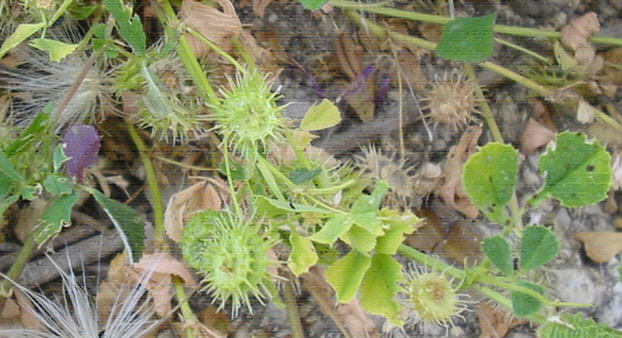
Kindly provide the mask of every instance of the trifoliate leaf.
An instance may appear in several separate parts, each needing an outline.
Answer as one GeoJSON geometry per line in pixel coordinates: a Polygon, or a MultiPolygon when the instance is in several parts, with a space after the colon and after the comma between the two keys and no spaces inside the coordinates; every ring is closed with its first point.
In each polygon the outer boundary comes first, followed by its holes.
{"type": "Polygon", "coordinates": [[[351,216],[353,221],[362,228],[375,235],[379,236],[384,234],[381,223],[376,216],[379,207],[386,193],[390,189],[387,183],[383,181],[378,181],[371,195],[362,194],[353,204],[351,208],[351,216]]]}
{"type": "Polygon", "coordinates": [[[146,52],[146,37],[140,18],[136,14],[132,17],[132,10],[130,7],[126,7],[121,0],[104,0],[103,3],[106,8],[115,19],[119,33],[123,38],[132,48],[137,54],[141,55],[146,52]]]}
{"type": "Polygon", "coordinates": [[[298,276],[309,271],[309,268],[316,264],[318,260],[318,256],[314,249],[313,243],[309,239],[302,236],[295,232],[292,232],[289,238],[292,250],[289,257],[288,266],[294,275],[298,276]]]}
{"type": "Polygon", "coordinates": [[[347,215],[340,214],[333,217],[327,220],[326,222],[318,232],[309,237],[309,239],[315,242],[331,245],[340,237],[348,231],[351,227],[353,223],[350,217],[347,215]]]}
{"type": "Polygon", "coordinates": [[[304,131],[312,131],[321,130],[335,126],[341,121],[341,114],[338,109],[333,103],[326,99],[324,99],[318,105],[314,105],[308,110],[303,119],[299,128],[304,131]]]}
{"type": "MultiPolygon", "coordinates": [[[[511,295],[513,311],[515,315],[522,317],[530,315],[540,310],[542,304],[539,300],[527,294],[515,291],[511,291],[511,295]]],[[[525,281],[520,280],[516,283],[521,286],[535,291],[541,294],[544,292],[544,288],[542,286],[525,281]]]]}
{"type": "Polygon", "coordinates": [[[30,43],[30,47],[31,46],[42,51],[45,51],[49,53],[50,61],[59,62],[63,59],[68,55],[74,52],[78,46],[78,44],[70,44],[55,40],[44,38],[33,39],[30,43]]]}
{"type": "Polygon", "coordinates": [[[341,258],[331,266],[327,268],[325,275],[328,282],[334,289],[339,303],[348,303],[355,297],[364,276],[371,264],[371,258],[361,254],[356,251],[352,251],[341,258]]]}
{"type": "Polygon", "coordinates": [[[54,195],[61,195],[70,194],[73,190],[73,184],[71,180],[64,176],[56,174],[52,174],[47,176],[43,182],[43,186],[46,191],[54,195]]]}
{"type": "Polygon", "coordinates": [[[5,150],[7,157],[11,157],[16,154],[28,151],[29,147],[40,142],[41,138],[46,132],[50,114],[41,112],[37,115],[26,129],[19,135],[17,139],[10,144],[5,150]]]}
{"type": "Polygon", "coordinates": [[[565,131],[557,135],[555,143],[549,147],[546,153],[540,158],[539,169],[542,174],[546,174],[545,184],[541,191],[529,201],[535,206],[550,195],[559,200],[566,207],[579,207],[594,204],[606,198],[612,181],[611,156],[598,141],[588,142],[584,134],[565,131]]]}
{"type": "Polygon", "coordinates": [[[64,226],[69,226],[71,223],[71,212],[74,205],[79,198],[79,194],[68,195],[62,196],[52,201],[41,218],[41,222],[35,231],[35,240],[38,245],[42,245],[49,239],[61,231],[64,226]]]}
{"type": "Polygon", "coordinates": [[[521,253],[520,268],[524,271],[528,271],[544,265],[556,257],[559,251],[559,243],[554,233],[548,228],[540,226],[530,226],[525,229],[521,242],[521,253]]]}
{"type": "Polygon", "coordinates": [[[366,230],[354,224],[346,234],[341,237],[343,240],[355,250],[367,256],[369,256],[370,251],[375,248],[376,244],[376,240],[378,236],[373,234],[366,230]]]}
{"type": "Polygon", "coordinates": [[[65,162],[69,160],[64,151],[64,148],[62,143],[57,145],[54,151],[53,156],[53,161],[54,173],[58,173],[65,162]]]}
{"type": "Polygon", "coordinates": [[[145,236],[144,231],[143,221],[139,215],[133,209],[126,205],[117,201],[111,199],[107,197],[100,192],[94,189],[87,189],[101,206],[113,223],[120,235],[127,251],[131,262],[138,262],[142,254],[145,236]]]}
{"type": "Polygon", "coordinates": [[[501,270],[505,275],[510,276],[514,274],[512,255],[510,246],[509,242],[505,239],[499,236],[488,238],[484,241],[483,246],[483,250],[487,257],[492,261],[495,266],[501,270]]]}
{"type": "Polygon", "coordinates": [[[482,62],[489,58],[493,55],[493,47],[494,43],[493,28],[497,14],[493,13],[479,17],[467,17],[457,18],[449,22],[444,26],[441,37],[436,49],[436,54],[443,58],[453,61],[482,62]]]}
{"type": "Polygon", "coordinates": [[[377,254],[372,257],[371,264],[365,275],[360,289],[361,293],[361,303],[364,309],[373,314],[381,315],[389,320],[395,325],[402,326],[403,322],[400,317],[401,305],[396,299],[397,294],[401,289],[399,284],[403,282],[403,276],[401,272],[401,266],[391,255],[377,254]]]}
{"type": "Polygon", "coordinates": [[[465,190],[473,202],[487,217],[496,222],[503,224],[507,218],[505,207],[512,198],[517,181],[517,176],[519,164],[518,151],[509,145],[497,143],[489,143],[469,159],[464,168],[463,177],[464,186],[465,190]]]}
{"type": "Polygon", "coordinates": [[[382,209],[379,213],[382,223],[389,228],[384,230],[384,235],[377,238],[375,249],[377,253],[391,255],[395,254],[402,243],[404,239],[404,235],[413,233],[416,228],[416,224],[420,222],[420,219],[415,216],[411,211],[400,213],[394,210],[388,209],[382,209]]]}
{"type": "Polygon", "coordinates": [[[41,22],[42,23],[30,24],[22,24],[18,25],[16,29],[4,42],[0,48],[0,59],[9,51],[13,48],[17,46],[39,30],[45,27],[45,23],[41,22]]]}

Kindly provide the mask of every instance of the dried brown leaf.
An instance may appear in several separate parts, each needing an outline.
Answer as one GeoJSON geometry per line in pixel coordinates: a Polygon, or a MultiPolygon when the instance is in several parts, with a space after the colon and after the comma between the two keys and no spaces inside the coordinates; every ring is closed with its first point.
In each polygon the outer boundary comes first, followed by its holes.
{"type": "Polygon", "coordinates": [[[562,35],[562,42],[571,48],[575,51],[574,59],[581,65],[590,65],[589,68],[596,69],[598,65],[591,65],[595,60],[595,50],[588,40],[591,35],[596,33],[600,30],[600,26],[597,15],[593,12],[589,12],[582,16],[571,21],[569,25],[565,26],[561,31],[562,35]]]}
{"type": "Polygon", "coordinates": [[[562,42],[574,50],[587,43],[590,36],[596,33],[600,30],[600,25],[598,19],[597,14],[593,12],[589,12],[578,18],[571,20],[571,22],[561,30],[562,36],[562,42]]]}
{"type": "Polygon", "coordinates": [[[222,206],[222,201],[212,184],[207,181],[203,181],[193,185],[182,191],[172,195],[168,202],[165,214],[165,227],[167,235],[174,241],[180,243],[183,233],[183,228],[186,221],[196,213],[207,209],[214,210],[219,210],[222,206]]]}
{"type": "Polygon", "coordinates": [[[618,253],[622,252],[622,233],[616,232],[580,232],[573,235],[574,238],[584,243],[585,249],[588,257],[592,259],[594,262],[601,263],[605,263],[612,259],[618,253]]]}
{"type": "Polygon", "coordinates": [[[138,263],[134,265],[135,269],[143,274],[150,273],[150,272],[178,277],[184,281],[185,286],[194,289],[198,288],[198,284],[194,278],[192,273],[185,263],[176,259],[169,254],[160,252],[161,253],[147,254],[143,255],[138,263]]]}
{"type": "Polygon", "coordinates": [[[546,127],[542,124],[535,120],[530,118],[521,137],[521,152],[526,155],[530,154],[539,148],[548,144],[555,136],[555,132],[546,127]]]}
{"type": "Polygon", "coordinates": [[[462,173],[463,167],[469,157],[477,151],[477,142],[482,132],[482,126],[469,126],[462,136],[457,145],[451,148],[445,164],[444,179],[444,183],[439,189],[439,194],[445,203],[452,208],[462,213],[467,217],[472,219],[476,218],[479,212],[478,208],[473,204],[463,188],[462,179],[462,173]]]}
{"type": "MultiPolygon", "coordinates": [[[[180,16],[183,22],[193,29],[200,33],[228,53],[232,48],[232,38],[236,38],[240,36],[243,31],[242,25],[233,5],[229,0],[214,0],[222,9],[222,11],[194,0],[184,0],[181,7],[180,16]]],[[[212,51],[207,45],[191,35],[187,34],[186,37],[195,55],[201,57],[207,55],[212,51]]]]}
{"type": "Polygon", "coordinates": [[[505,337],[509,330],[518,325],[526,323],[526,321],[513,316],[511,312],[499,306],[494,306],[484,301],[477,306],[477,314],[479,318],[480,327],[481,329],[480,338],[494,338],[505,337]]]}
{"type": "Polygon", "coordinates": [[[139,262],[132,266],[127,261],[127,257],[124,253],[116,256],[111,262],[107,278],[101,285],[97,295],[99,321],[105,323],[108,315],[117,300],[122,299],[132,292],[132,286],[143,282],[153,302],[155,312],[162,317],[171,312],[172,308],[171,301],[173,297],[172,284],[172,277],[181,278],[186,286],[195,289],[199,287],[189,268],[183,263],[166,253],[144,254],[139,262]]]}
{"type": "Polygon", "coordinates": [[[336,309],[338,314],[343,318],[344,326],[346,327],[353,337],[377,337],[381,336],[377,332],[375,323],[370,319],[368,314],[363,310],[359,300],[355,297],[350,303],[344,304],[339,304],[336,309]]]}
{"type": "Polygon", "coordinates": [[[43,327],[44,323],[37,319],[37,316],[33,314],[34,308],[31,299],[20,290],[18,288],[14,288],[14,291],[17,305],[20,307],[20,321],[23,326],[27,329],[40,331],[43,327]]]}
{"type": "Polygon", "coordinates": [[[107,275],[106,280],[101,283],[96,296],[98,320],[100,324],[105,324],[107,321],[117,298],[124,299],[124,295],[128,295],[129,291],[125,288],[122,287],[129,277],[129,271],[131,268],[127,263],[127,255],[124,251],[113,258],[110,263],[107,275]]]}

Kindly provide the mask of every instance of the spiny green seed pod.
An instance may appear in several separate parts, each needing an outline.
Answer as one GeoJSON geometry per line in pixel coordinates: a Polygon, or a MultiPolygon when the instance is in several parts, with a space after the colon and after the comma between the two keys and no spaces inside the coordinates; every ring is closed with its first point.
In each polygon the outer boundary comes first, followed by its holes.
{"type": "Polygon", "coordinates": [[[461,295],[457,293],[450,280],[443,273],[422,271],[412,266],[406,273],[406,280],[404,288],[410,299],[407,306],[412,311],[409,314],[407,322],[413,323],[420,322],[424,324],[432,323],[447,328],[453,325],[452,318],[461,316],[461,312],[466,309],[466,302],[460,299],[461,295]]]}
{"type": "Polygon", "coordinates": [[[251,220],[239,220],[227,212],[208,210],[195,215],[185,227],[182,242],[182,255],[189,265],[197,270],[206,277],[202,280],[206,285],[204,289],[214,297],[213,302],[220,302],[219,309],[223,309],[226,303],[231,300],[232,315],[236,316],[240,307],[245,304],[251,314],[252,312],[249,295],[255,297],[263,305],[263,299],[270,296],[270,290],[274,290],[273,277],[269,271],[276,263],[268,257],[268,250],[274,245],[275,241],[267,239],[259,233],[259,226],[251,220]]]}
{"type": "Polygon", "coordinates": [[[215,123],[214,129],[223,137],[223,141],[234,151],[239,153],[242,157],[252,161],[260,149],[270,143],[279,142],[284,139],[283,133],[287,121],[282,114],[283,106],[279,107],[276,103],[279,97],[278,93],[272,92],[271,87],[266,81],[266,77],[255,70],[249,70],[236,73],[235,80],[228,78],[230,89],[219,88],[222,96],[221,103],[213,107],[212,117],[215,123]]]}

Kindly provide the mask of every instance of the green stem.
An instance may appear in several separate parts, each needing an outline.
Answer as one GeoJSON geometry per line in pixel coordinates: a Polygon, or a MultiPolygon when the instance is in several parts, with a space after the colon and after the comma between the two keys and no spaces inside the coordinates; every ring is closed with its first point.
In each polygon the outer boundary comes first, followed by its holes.
{"type": "MultiPolygon", "coordinates": [[[[354,11],[347,11],[347,14],[352,18],[354,22],[360,25],[365,25],[369,30],[371,32],[381,38],[387,37],[387,36],[397,41],[413,45],[417,47],[433,50],[436,49],[437,44],[424,39],[414,37],[396,32],[388,31],[383,27],[372,22],[367,21],[354,11]]],[[[552,96],[554,91],[543,86],[532,80],[525,77],[506,68],[488,61],[481,63],[478,66],[491,70],[532,90],[543,96],[548,97],[552,96]]]]}
{"type": "MultiPolygon", "coordinates": [[[[180,305],[180,311],[184,319],[185,323],[198,323],[199,321],[195,314],[193,312],[188,302],[188,296],[183,285],[183,281],[181,281],[178,277],[174,277],[174,282],[176,297],[180,305]]],[[[189,325],[185,328],[187,338],[195,338],[194,329],[189,325]]]]}
{"type": "Polygon", "coordinates": [[[464,64],[464,69],[467,76],[473,83],[475,87],[475,93],[477,101],[481,109],[480,115],[483,117],[495,141],[500,143],[504,143],[502,135],[498,126],[495,121],[494,116],[490,107],[487,102],[480,85],[479,86],[479,81],[471,65],[467,63],[464,64]]]}
{"type": "MultiPolygon", "coordinates": [[[[450,20],[450,18],[442,16],[426,14],[410,11],[401,10],[387,7],[369,5],[365,6],[361,6],[358,2],[345,0],[330,0],[328,3],[333,6],[346,9],[357,10],[416,21],[440,24],[447,24],[450,20]]],[[[492,30],[497,33],[517,36],[550,38],[557,39],[561,39],[562,35],[560,32],[542,29],[503,25],[495,25],[492,30]]],[[[618,46],[622,46],[622,39],[604,36],[594,35],[588,39],[594,43],[606,44],[618,46]]]]}
{"type": "MultiPolygon", "coordinates": [[[[10,269],[7,273],[7,277],[14,281],[17,281],[19,277],[30,257],[34,251],[37,245],[35,238],[34,233],[31,233],[27,238],[19,252],[19,253],[10,269]]],[[[12,287],[12,283],[6,279],[1,282],[0,287],[0,295],[5,297],[8,293],[6,292],[12,287]]]]}
{"type": "Polygon", "coordinates": [[[466,277],[466,273],[462,270],[454,267],[438,259],[431,256],[425,254],[419,251],[404,244],[401,244],[398,249],[398,253],[420,263],[432,268],[437,271],[442,271],[457,279],[462,280],[466,277]]]}
{"type": "Polygon", "coordinates": [[[165,231],[164,226],[164,212],[160,188],[159,186],[157,177],[146,146],[135,127],[131,123],[126,123],[126,128],[127,128],[131,138],[137,149],[145,170],[148,185],[151,193],[154,216],[154,225],[155,229],[154,233],[154,237],[158,242],[163,243],[165,231]]]}
{"type": "MultiPolygon", "coordinates": [[[[126,126],[133,141],[137,148],[146,173],[148,186],[151,193],[153,205],[155,230],[154,233],[154,240],[158,248],[167,253],[169,249],[165,241],[164,212],[161,192],[153,165],[150,158],[147,153],[147,147],[135,127],[131,124],[127,122],[126,126]]],[[[186,322],[198,321],[196,317],[190,308],[187,302],[187,295],[182,283],[175,279],[175,286],[176,296],[181,305],[181,312],[183,317],[186,322]]],[[[188,327],[186,330],[187,337],[194,338],[194,329],[188,327]]]]}
{"type": "Polygon", "coordinates": [[[226,137],[222,142],[223,148],[223,152],[225,168],[225,173],[227,177],[227,180],[230,191],[232,204],[233,204],[236,215],[241,219],[243,215],[241,208],[237,199],[236,191],[233,182],[230,166],[228,146],[229,141],[226,137]]]}
{"type": "Polygon", "coordinates": [[[239,72],[245,73],[246,69],[241,65],[232,57],[227,53],[203,35],[190,27],[186,27],[186,29],[189,33],[209,46],[213,50],[218,54],[224,58],[233,65],[234,65],[239,72]]]}
{"type": "Polygon", "coordinates": [[[526,48],[515,44],[503,39],[499,38],[495,38],[495,42],[496,41],[501,44],[509,47],[514,49],[531,56],[539,60],[544,62],[549,65],[553,63],[550,59],[526,48]]]}
{"type": "MultiPolygon", "coordinates": [[[[176,47],[176,51],[182,63],[192,78],[193,82],[197,85],[198,91],[202,98],[204,99],[212,105],[218,105],[219,101],[218,96],[210,84],[202,68],[198,62],[185,36],[180,34],[178,44],[176,47]]],[[[161,3],[164,10],[164,17],[160,17],[160,20],[164,23],[168,22],[174,27],[179,25],[176,15],[169,1],[167,0],[161,0],[161,3]]]]}

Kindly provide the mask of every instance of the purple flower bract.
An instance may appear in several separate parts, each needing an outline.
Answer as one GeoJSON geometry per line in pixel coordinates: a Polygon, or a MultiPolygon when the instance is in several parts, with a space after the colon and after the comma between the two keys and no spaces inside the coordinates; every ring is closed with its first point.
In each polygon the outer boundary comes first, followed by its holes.
{"type": "Polygon", "coordinates": [[[65,153],[69,158],[65,166],[67,173],[70,177],[77,177],[78,183],[82,183],[84,173],[84,169],[96,163],[101,139],[96,130],[93,126],[78,124],[71,127],[65,134],[64,140],[65,146],[65,153]]]}

